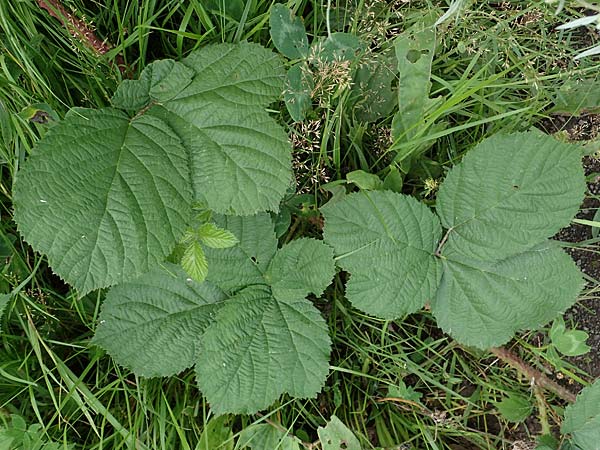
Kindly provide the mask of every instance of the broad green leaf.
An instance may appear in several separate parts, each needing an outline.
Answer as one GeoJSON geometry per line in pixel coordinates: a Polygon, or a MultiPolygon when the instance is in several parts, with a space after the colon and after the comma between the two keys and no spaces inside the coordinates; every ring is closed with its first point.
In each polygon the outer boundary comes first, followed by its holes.
{"type": "Polygon", "coordinates": [[[11,294],[0,294],[0,319],[1,319],[5,308],[6,308],[9,302],[10,302],[11,294]]]}
{"type": "Polygon", "coordinates": [[[354,110],[358,119],[365,122],[374,122],[389,115],[397,104],[398,100],[398,95],[392,87],[393,82],[398,78],[398,62],[393,52],[387,51],[376,57],[373,61],[369,61],[360,66],[356,74],[353,87],[353,91],[357,98],[354,110]]]}
{"type": "Polygon", "coordinates": [[[384,180],[383,185],[383,189],[388,190],[395,192],[401,193],[403,185],[403,177],[399,170],[394,166],[390,166],[389,171],[384,180]]]}
{"type": "Polygon", "coordinates": [[[227,416],[220,416],[218,417],[213,417],[206,425],[203,430],[198,443],[195,448],[195,450],[234,450],[234,438],[232,430],[226,423],[229,420],[227,416]]]}
{"type": "Polygon", "coordinates": [[[275,4],[271,7],[270,14],[270,34],[274,45],[282,54],[291,59],[305,58],[308,54],[309,46],[308,39],[302,19],[294,16],[293,12],[289,8],[282,4],[275,4]]]}
{"type": "Polygon", "coordinates": [[[17,175],[14,191],[15,219],[21,233],[34,249],[47,255],[52,270],[84,294],[94,289],[108,286],[134,278],[153,268],[169,254],[183,233],[191,215],[191,189],[189,179],[188,156],[177,135],[156,118],[143,115],[131,120],[122,112],[112,109],[91,110],[75,109],[69,112],[64,121],[49,130],[17,175]]]}
{"type": "Polygon", "coordinates": [[[203,244],[211,248],[215,248],[219,249],[232,247],[239,242],[238,241],[234,234],[227,230],[218,227],[212,223],[204,223],[198,230],[198,236],[203,244]]]}
{"type": "Polygon", "coordinates": [[[440,278],[440,264],[433,256],[442,233],[439,221],[427,207],[410,197],[388,191],[352,193],[339,202],[321,207],[325,220],[324,241],[334,248],[339,266],[352,274],[346,286],[346,296],[356,308],[379,317],[393,319],[420,309],[433,297],[440,278]]]}
{"type": "Polygon", "coordinates": [[[310,58],[311,62],[316,64],[323,63],[333,63],[341,61],[352,61],[356,59],[358,52],[365,46],[359,37],[353,34],[341,32],[336,32],[327,37],[316,39],[312,45],[310,58]]]}
{"type": "Polygon", "coordinates": [[[431,304],[431,308],[439,326],[463,344],[485,349],[506,343],[518,330],[534,329],[542,326],[563,312],[575,302],[583,284],[580,272],[570,257],[558,247],[548,242],[547,244],[499,261],[490,261],[471,259],[457,251],[452,251],[452,257],[443,258],[443,273],[439,288],[431,304]]]}
{"type": "Polygon", "coordinates": [[[511,394],[495,404],[498,410],[508,421],[515,422],[522,422],[532,414],[533,407],[529,399],[519,394],[511,393],[511,394]]]}
{"type": "Polygon", "coordinates": [[[206,279],[208,272],[208,264],[202,247],[199,242],[194,241],[187,245],[183,253],[181,261],[181,265],[188,275],[190,277],[195,281],[201,283],[206,279]]]}
{"type": "Polygon", "coordinates": [[[287,109],[291,117],[296,123],[304,120],[307,112],[312,108],[312,92],[314,88],[314,83],[313,76],[308,66],[305,61],[291,66],[287,73],[286,87],[284,93],[284,98],[287,109]]]}
{"type": "Polygon", "coordinates": [[[226,216],[216,217],[216,222],[218,226],[231,232],[238,239],[239,244],[231,248],[214,250],[209,248],[206,249],[210,270],[207,279],[228,292],[248,285],[265,284],[263,274],[267,269],[277,250],[277,242],[272,221],[269,214],[262,213],[255,216],[226,216]]]}
{"type": "Polygon", "coordinates": [[[197,356],[197,348],[200,336],[212,320],[224,296],[220,290],[208,283],[199,284],[188,278],[182,269],[175,265],[165,263],[164,267],[156,269],[135,280],[113,287],[109,292],[103,306],[99,322],[93,342],[107,350],[118,363],[132,369],[136,374],[148,377],[173,375],[193,365],[197,356]]]}
{"type": "MultiPolygon", "coordinates": [[[[488,260],[499,260],[525,251],[554,234],[569,223],[581,204],[586,187],[581,166],[581,155],[577,146],[559,142],[549,136],[536,132],[509,134],[497,134],[485,140],[465,156],[462,162],[451,170],[439,190],[436,208],[444,227],[450,230],[447,243],[469,258],[488,260]]],[[[444,254],[450,256],[447,249],[444,254]]]]}
{"type": "Polygon", "coordinates": [[[256,0],[203,0],[202,7],[220,16],[224,16],[238,21],[242,19],[246,7],[249,6],[249,11],[251,12],[255,10],[256,6],[256,0]]]}
{"type": "Polygon", "coordinates": [[[240,434],[236,450],[241,450],[247,448],[254,450],[265,450],[269,449],[286,450],[301,450],[300,442],[297,438],[270,424],[254,424],[244,429],[240,434]]]}
{"type": "Polygon", "coordinates": [[[572,115],[591,114],[596,114],[600,113],[600,80],[596,79],[588,79],[586,80],[577,79],[565,81],[555,93],[554,105],[552,112],[572,115]]]}
{"type": "Polygon", "coordinates": [[[321,445],[323,450],[339,450],[343,449],[350,450],[361,450],[360,442],[349,428],[334,415],[333,415],[325,427],[319,427],[317,431],[321,445]]]}
{"type": "Polygon", "coordinates": [[[600,381],[596,381],[594,384],[583,389],[579,394],[575,403],[567,407],[565,411],[565,417],[561,429],[562,433],[571,435],[573,443],[583,450],[596,450],[600,449],[600,381]]]}
{"type": "Polygon", "coordinates": [[[169,255],[190,221],[192,201],[205,203],[209,209],[223,213],[250,214],[266,210],[276,210],[291,181],[291,149],[285,131],[264,109],[283,93],[284,72],[279,56],[259,45],[244,43],[212,45],[193,52],[182,62],[168,60],[153,62],[143,72],[140,80],[124,82],[113,100],[114,105],[129,111],[133,118],[114,108],[98,110],[74,109],[41,140],[17,176],[14,195],[15,219],[24,237],[36,250],[46,254],[53,271],[83,293],[132,279],[150,270],[169,255]]]}
{"type": "Polygon", "coordinates": [[[302,238],[291,242],[280,249],[273,259],[265,276],[276,299],[283,301],[290,298],[302,298],[311,293],[317,296],[321,295],[325,289],[331,282],[335,274],[335,267],[333,257],[333,250],[321,241],[307,238],[302,238]]]}
{"type": "Polygon", "coordinates": [[[357,186],[362,190],[379,190],[383,187],[383,183],[379,177],[375,174],[368,173],[362,170],[356,170],[348,173],[346,176],[346,181],[353,183],[357,186]]]}
{"type": "Polygon", "coordinates": [[[297,397],[314,397],[321,388],[327,375],[330,346],[326,323],[314,306],[305,299],[289,299],[279,301],[272,297],[267,286],[246,288],[225,303],[216,316],[215,321],[202,336],[201,347],[197,353],[196,368],[198,383],[214,411],[218,414],[229,412],[242,413],[253,413],[269,406],[284,392],[297,397]]]}

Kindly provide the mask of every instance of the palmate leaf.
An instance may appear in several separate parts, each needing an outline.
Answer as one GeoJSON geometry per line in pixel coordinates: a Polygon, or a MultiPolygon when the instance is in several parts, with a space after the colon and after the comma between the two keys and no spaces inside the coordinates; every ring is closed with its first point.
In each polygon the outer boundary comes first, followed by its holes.
{"type": "Polygon", "coordinates": [[[106,349],[119,364],[131,368],[136,374],[148,377],[172,375],[192,366],[196,357],[199,336],[212,321],[221,301],[226,298],[221,290],[208,283],[200,284],[190,279],[180,266],[165,263],[163,267],[157,268],[137,279],[112,288],[109,292],[103,306],[99,322],[93,342],[106,349]]]}
{"type": "Polygon", "coordinates": [[[439,263],[433,256],[442,233],[438,220],[427,206],[410,197],[388,191],[363,192],[348,195],[340,201],[321,209],[325,219],[324,240],[334,248],[338,257],[337,264],[352,275],[346,285],[346,295],[353,305],[366,312],[384,318],[392,319],[418,310],[433,296],[440,277],[439,263]]]}
{"type": "Polygon", "coordinates": [[[220,44],[206,47],[193,53],[181,62],[165,60],[149,64],[138,80],[123,81],[113,99],[115,108],[96,110],[74,109],[42,139],[17,176],[14,192],[15,219],[24,237],[36,250],[46,254],[54,271],[82,293],[135,278],[155,267],[169,255],[190,222],[192,201],[206,203],[211,210],[224,213],[250,214],[266,210],[276,210],[291,180],[291,158],[286,133],[265,111],[265,107],[283,92],[284,73],[279,58],[272,52],[253,44],[220,44]],[[127,110],[133,117],[127,115],[119,109],[127,110]]]}
{"type": "Polygon", "coordinates": [[[311,239],[300,239],[287,244],[279,251],[270,214],[263,213],[253,216],[215,216],[216,224],[234,235],[239,242],[235,247],[222,249],[205,248],[210,269],[207,282],[199,284],[188,278],[181,268],[169,265],[111,289],[106,300],[94,342],[106,349],[120,363],[145,376],[171,375],[196,363],[198,384],[216,413],[252,413],[267,407],[284,393],[300,397],[312,397],[319,391],[327,376],[330,345],[326,323],[318,311],[305,297],[309,294],[320,295],[334,276],[333,250],[321,242],[311,239]]]}
{"type": "Polygon", "coordinates": [[[571,220],[582,200],[585,187],[579,153],[570,145],[556,143],[553,139],[532,132],[497,136],[488,139],[471,151],[449,174],[440,191],[437,208],[447,232],[442,240],[439,220],[426,207],[410,197],[389,192],[379,192],[351,194],[341,201],[321,208],[325,219],[324,239],[334,248],[340,266],[351,274],[346,294],[354,305],[367,313],[390,319],[416,310],[428,302],[440,326],[463,344],[486,348],[503,344],[519,330],[540,327],[575,303],[582,284],[581,274],[569,256],[546,240],[571,220]]]}
{"type": "Polygon", "coordinates": [[[565,411],[565,417],[561,429],[562,434],[570,434],[572,438],[572,443],[582,450],[600,450],[600,381],[596,381],[594,384],[583,389],[579,394],[575,403],[567,407],[565,411]]]}

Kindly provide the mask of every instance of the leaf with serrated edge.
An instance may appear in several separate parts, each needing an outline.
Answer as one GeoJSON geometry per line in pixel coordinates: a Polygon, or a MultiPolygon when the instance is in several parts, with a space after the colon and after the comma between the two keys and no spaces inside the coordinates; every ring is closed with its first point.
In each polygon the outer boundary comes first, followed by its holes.
{"type": "Polygon", "coordinates": [[[265,276],[271,287],[273,295],[280,300],[291,298],[302,298],[311,293],[317,296],[321,295],[325,289],[331,282],[335,273],[335,266],[333,258],[333,250],[321,241],[307,238],[302,238],[291,242],[280,249],[274,257],[265,276]]]}
{"type": "Polygon", "coordinates": [[[208,283],[199,284],[189,279],[179,266],[165,263],[164,267],[156,269],[133,281],[111,288],[103,305],[99,323],[93,342],[107,350],[112,357],[121,365],[131,368],[136,374],[148,377],[172,375],[192,366],[197,356],[197,347],[199,337],[212,320],[224,296],[220,290],[208,283]]]}
{"type": "Polygon", "coordinates": [[[583,389],[579,394],[575,403],[567,407],[565,411],[565,417],[561,429],[562,434],[571,434],[573,443],[583,450],[600,450],[600,379],[593,384],[583,389]]]}
{"type": "Polygon", "coordinates": [[[190,242],[186,247],[182,256],[181,263],[182,266],[186,272],[193,280],[201,283],[205,280],[208,273],[208,264],[202,246],[197,242],[190,242]]]}
{"type": "Polygon", "coordinates": [[[444,227],[450,230],[447,244],[452,244],[468,257],[486,260],[499,260],[526,250],[558,232],[561,228],[569,224],[581,204],[586,187],[581,165],[581,152],[577,146],[560,142],[549,136],[534,131],[525,133],[497,134],[485,140],[467,154],[461,163],[451,170],[440,188],[436,208],[444,227]]]}
{"type": "Polygon", "coordinates": [[[440,275],[439,262],[433,257],[438,241],[441,237],[441,228],[438,220],[427,206],[410,197],[389,191],[355,193],[334,204],[324,206],[321,210],[325,218],[324,241],[334,248],[339,266],[352,274],[346,286],[346,295],[355,307],[379,317],[391,319],[416,311],[432,298],[437,287],[440,275]]]}
{"type": "Polygon", "coordinates": [[[196,366],[198,383],[215,413],[254,413],[269,406],[284,392],[297,397],[314,397],[321,388],[327,375],[330,346],[326,323],[318,311],[309,301],[302,299],[279,301],[273,298],[266,286],[249,288],[240,292],[220,309],[214,324],[209,327],[203,336],[196,366]]]}
{"type": "Polygon", "coordinates": [[[205,252],[208,260],[210,269],[207,279],[228,292],[238,289],[245,286],[265,283],[263,275],[277,250],[277,240],[270,214],[262,213],[255,216],[216,216],[215,221],[218,226],[231,232],[239,241],[238,245],[225,249],[216,249],[206,248],[205,252]]]}
{"type": "Polygon", "coordinates": [[[582,285],[582,279],[579,271],[569,256],[558,247],[549,242],[545,245],[497,262],[473,260],[455,251],[443,263],[444,270],[438,291],[431,307],[438,324],[446,332],[462,343],[484,349],[504,344],[513,337],[516,331],[541,327],[571,306],[576,300],[582,285]]]}
{"type": "Polygon", "coordinates": [[[14,191],[15,219],[21,233],[34,249],[47,255],[51,267],[57,274],[84,294],[92,290],[132,279],[152,269],[172,251],[191,217],[191,191],[189,177],[188,156],[178,137],[162,122],[153,117],[141,116],[131,120],[122,112],[112,109],[75,109],[68,113],[64,121],[50,129],[18,173],[14,191]]]}
{"type": "Polygon", "coordinates": [[[218,227],[212,223],[206,223],[199,227],[198,232],[198,236],[203,244],[211,248],[229,248],[238,243],[238,241],[234,234],[227,230],[218,227]]]}

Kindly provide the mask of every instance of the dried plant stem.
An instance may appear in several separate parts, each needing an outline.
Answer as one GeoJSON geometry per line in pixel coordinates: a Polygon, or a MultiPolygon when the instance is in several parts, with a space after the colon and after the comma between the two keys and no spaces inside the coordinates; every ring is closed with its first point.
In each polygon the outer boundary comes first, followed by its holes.
{"type": "MultiPolygon", "coordinates": [[[[85,21],[68,12],[65,7],[61,4],[60,0],[37,0],[38,6],[47,11],[53,17],[59,20],[64,27],[68,30],[71,35],[79,40],[98,55],[104,55],[112,48],[108,43],[100,39],[85,21]]],[[[115,59],[117,66],[121,73],[125,73],[126,66],[122,55],[117,55],[115,59]]]]}
{"type": "Polygon", "coordinates": [[[498,358],[512,367],[527,377],[534,385],[552,392],[562,399],[573,404],[576,399],[576,395],[549,378],[538,370],[532,367],[516,355],[506,348],[500,347],[490,349],[490,352],[498,358]]]}

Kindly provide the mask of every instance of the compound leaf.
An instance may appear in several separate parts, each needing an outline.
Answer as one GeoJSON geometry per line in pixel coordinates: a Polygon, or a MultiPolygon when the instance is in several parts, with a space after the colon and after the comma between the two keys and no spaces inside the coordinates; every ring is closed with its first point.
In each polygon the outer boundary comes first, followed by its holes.
{"type": "Polygon", "coordinates": [[[345,288],[348,299],[359,309],[379,317],[392,319],[417,310],[430,300],[435,292],[440,275],[439,263],[433,256],[442,233],[439,221],[427,206],[410,197],[389,191],[363,192],[347,195],[343,200],[320,208],[325,218],[324,241],[334,248],[339,266],[352,274],[345,288]]]}
{"type": "Polygon", "coordinates": [[[496,262],[471,259],[457,251],[452,252],[452,256],[443,260],[443,273],[440,284],[431,308],[439,326],[463,344],[485,349],[506,343],[519,330],[537,328],[547,323],[574,303],[582,286],[581,274],[569,256],[558,247],[549,244],[496,262]]]}
{"type": "Polygon", "coordinates": [[[148,377],[173,375],[193,365],[197,354],[197,344],[202,333],[209,324],[225,296],[219,289],[208,283],[199,284],[189,278],[179,266],[165,263],[163,267],[158,268],[135,280],[113,287],[109,292],[103,306],[99,322],[93,342],[106,349],[119,364],[131,368],[136,374],[148,377]]]}
{"type": "Polygon", "coordinates": [[[330,283],[335,273],[335,266],[333,258],[333,250],[321,241],[307,238],[300,238],[286,245],[278,251],[272,261],[265,277],[271,286],[274,297],[280,300],[291,298],[302,298],[311,293],[319,297],[330,283]]]}
{"type": "Polygon", "coordinates": [[[238,241],[234,234],[227,230],[218,227],[212,223],[204,223],[198,230],[198,235],[203,244],[211,248],[229,248],[235,245],[238,241]]]}
{"type": "Polygon", "coordinates": [[[270,16],[270,34],[274,45],[282,54],[291,59],[305,58],[308,54],[309,46],[308,39],[302,19],[294,16],[293,12],[287,7],[281,4],[275,4],[271,7],[270,16]]]}
{"type": "Polygon", "coordinates": [[[306,299],[287,299],[283,302],[275,299],[266,286],[243,289],[217,312],[216,320],[206,331],[202,338],[201,349],[198,353],[196,368],[198,383],[215,413],[253,413],[270,406],[284,391],[296,397],[313,397],[321,388],[327,375],[330,346],[326,323],[316,308],[306,299]]]}
{"type": "Polygon", "coordinates": [[[141,116],[131,120],[120,111],[108,108],[99,110],[75,109],[69,112],[64,121],[49,130],[18,174],[14,191],[15,219],[23,236],[35,250],[47,254],[52,270],[83,293],[134,278],[154,267],[169,254],[183,233],[191,215],[191,193],[187,153],[180,140],[164,123],[151,116],[141,116]]]}
{"type": "Polygon", "coordinates": [[[582,449],[599,449],[598,443],[600,439],[600,381],[596,381],[594,384],[583,389],[579,394],[575,403],[567,407],[565,411],[565,417],[560,431],[564,434],[571,434],[573,443],[582,449]]]}
{"type": "Polygon", "coordinates": [[[485,140],[465,156],[462,162],[451,170],[439,190],[436,208],[444,227],[450,230],[447,242],[468,257],[485,260],[499,260],[524,251],[553,235],[569,223],[581,204],[586,187],[581,165],[581,154],[576,146],[560,142],[539,132],[497,134],[485,140]]]}

